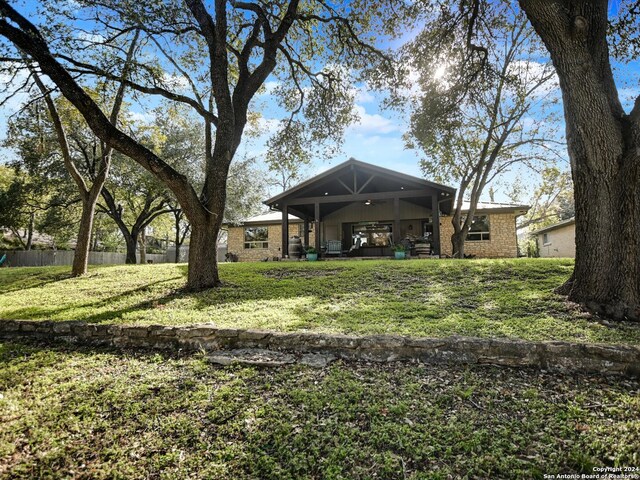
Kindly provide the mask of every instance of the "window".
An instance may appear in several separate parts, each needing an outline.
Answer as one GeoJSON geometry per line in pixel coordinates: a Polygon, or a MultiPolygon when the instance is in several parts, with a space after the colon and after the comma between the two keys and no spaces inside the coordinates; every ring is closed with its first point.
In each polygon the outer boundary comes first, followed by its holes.
{"type": "Polygon", "coordinates": [[[543,236],[543,244],[546,245],[550,244],[549,238],[547,233],[544,233],[543,236]]]}
{"type": "Polygon", "coordinates": [[[489,217],[486,215],[480,215],[478,216],[474,216],[471,224],[469,230],[467,237],[467,241],[483,241],[490,240],[490,230],[489,217]]]}
{"type": "Polygon", "coordinates": [[[422,235],[425,240],[429,241],[433,241],[433,221],[431,216],[429,216],[426,220],[422,222],[422,235]]]}
{"type": "Polygon", "coordinates": [[[260,226],[256,227],[249,227],[245,228],[244,235],[244,249],[261,248],[268,248],[268,227],[264,226],[260,226]]]}
{"type": "Polygon", "coordinates": [[[357,248],[374,246],[379,247],[389,247],[392,243],[392,224],[383,224],[370,222],[352,225],[352,245],[357,248]]]}

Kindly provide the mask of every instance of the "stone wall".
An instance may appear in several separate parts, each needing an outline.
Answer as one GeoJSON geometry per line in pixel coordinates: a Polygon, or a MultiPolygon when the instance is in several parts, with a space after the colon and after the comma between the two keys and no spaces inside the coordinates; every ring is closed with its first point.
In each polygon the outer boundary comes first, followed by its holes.
{"type": "MultiPolygon", "coordinates": [[[[282,227],[280,223],[268,225],[251,225],[254,226],[268,226],[268,248],[260,248],[244,249],[244,226],[233,227],[229,227],[227,243],[228,252],[238,255],[239,261],[261,261],[265,259],[282,258],[283,254],[282,249],[282,227]]],[[[302,236],[303,230],[303,223],[295,223],[289,222],[289,237],[296,236],[302,236]]],[[[314,245],[315,238],[314,231],[309,234],[309,241],[310,245],[314,245]]],[[[285,251],[285,255],[289,254],[285,251]]]]}
{"type": "MultiPolygon", "coordinates": [[[[473,255],[483,258],[512,258],[517,257],[517,240],[515,219],[515,215],[512,211],[508,213],[499,213],[489,214],[490,236],[490,240],[476,241],[469,241],[465,242],[465,255],[473,255]]],[[[451,236],[453,235],[453,227],[450,216],[440,216],[441,254],[451,256],[452,254],[451,236]]],[[[484,212],[478,212],[477,215],[484,215],[484,212]]]]}
{"type": "Polygon", "coordinates": [[[313,333],[287,333],[266,331],[217,328],[209,324],[179,327],[106,325],[72,322],[0,321],[0,338],[31,338],[63,341],[81,344],[131,348],[178,349],[213,352],[224,350],[259,348],[273,351],[302,353],[325,353],[347,360],[360,360],[381,362],[400,361],[416,361],[428,364],[490,364],[514,367],[532,367],[561,371],[592,372],[640,377],[640,348],[632,346],[591,345],[562,342],[537,342],[500,339],[487,339],[460,337],[434,338],[419,338],[389,335],[356,336],[313,333]]]}

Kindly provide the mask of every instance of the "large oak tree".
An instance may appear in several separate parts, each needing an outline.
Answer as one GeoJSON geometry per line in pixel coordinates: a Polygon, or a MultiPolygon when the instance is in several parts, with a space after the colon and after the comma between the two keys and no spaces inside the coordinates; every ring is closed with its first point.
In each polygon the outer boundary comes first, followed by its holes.
{"type": "MultiPolygon", "coordinates": [[[[144,2],[130,1],[91,1],[75,2],[89,12],[81,18],[74,12],[66,12],[72,35],[75,20],[86,30],[90,19],[98,28],[82,38],[101,36],[94,44],[105,48],[88,61],[78,57],[83,50],[58,41],[65,31],[36,26],[6,0],[0,0],[0,35],[27,55],[81,113],[89,126],[103,142],[134,160],[157,177],[173,192],[191,225],[188,279],[188,287],[195,290],[219,285],[216,255],[216,239],[222,223],[227,193],[227,175],[251,115],[250,104],[270,76],[279,81],[280,108],[285,111],[284,130],[301,134],[279,136],[297,142],[336,142],[341,136],[345,125],[352,120],[352,72],[372,65],[383,58],[374,47],[376,26],[388,32],[398,15],[394,6],[402,7],[403,1],[371,2],[358,0],[342,5],[321,0],[241,1],[216,0],[208,4],[200,0],[144,2]],[[190,106],[202,119],[206,142],[204,186],[198,192],[186,176],[172,167],[156,154],[113,125],[77,80],[77,76],[94,75],[104,80],[117,81],[121,55],[109,48],[110,41],[134,30],[141,30],[141,41],[154,52],[144,57],[148,62],[135,65],[138,75],[125,84],[139,95],[158,95],[190,106]],[[388,10],[388,23],[381,23],[375,15],[388,10]]],[[[52,16],[56,1],[42,15],[52,16]]],[[[10,51],[3,57],[11,61],[10,51]]]]}
{"type": "Polygon", "coordinates": [[[623,110],[611,65],[609,39],[609,5],[607,0],[519,0],[520,4],[549,52],[559,78],[564,107],[568,148],[574,185],[576,228],[576,259],[574,272],[565,289],[571,299],[614,318],[640,319],[640,96],[629,112],[623,110]]]}
{"type": "MultiPolygon", "coordinates": [[[[574,187],[576,228],[576,257],[573,275],[559,291],[568,294],[568,298],[602,314],[619,319],[640,320],[640,96],[627,112],[622,106],[611,63],[612,40],[622,40],[618,44],[632,55],[638,55],[640,22],[634,8],[637,2],[625,1],[618,5],[620,11],[614,19],[608,0],[518,0],[517,4],[521,7],[547,50],[557,74],[562,95],[566,128],[566,138],[574,187]]],[[[452,26],[462,24],[467,32],[464,45],[468,62],[462,70],[462,94],[466,93],[465,82],[473,82],[484,66],[487,48],[476,34],[478,27],[502,3],[486,0],[459,0],[450,18],[452,26]]],[[[450,2],[425,1],[427,9],[436,2],[450,9],[450,2]]]]}
{"type": "MultiPolygon", "coordinates": [[[[82,210],[72,265],[72,276],[86,275],[88,269],[89,255],[96,205],[109,175],[113,151],[113,147],[107,146],[103,141],[93,153],[91,179],[84,178],[81,171],[74,162],[66,130],[50,91],[43,82],[38,73],[29,65],[34,82],[44,98],[58,140],[59,148],[65,167],[79,190],[82,210]]],[[[130,69],[140,31],[136,31],[128,49],[124,66],[108,120],[115,126],[118,120],[125,94],[127,73],[130,69]]]]}

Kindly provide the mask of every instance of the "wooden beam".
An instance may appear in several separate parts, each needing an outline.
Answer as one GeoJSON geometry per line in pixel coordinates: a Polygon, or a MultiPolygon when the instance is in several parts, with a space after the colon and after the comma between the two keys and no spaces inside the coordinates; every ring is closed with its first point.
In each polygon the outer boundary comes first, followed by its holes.
{"type": "Polygon", "coordinates": [[[320,228],[320,203],[316,201],[314,207],[315,217],[315,221],[314,225],[315,233],[315,248],[320,256],[321,241],[320,228]]]}
{"type": "MultiPolygon", "coordinates": [[[[361,193],[375,177],[375,175],[371,175],[369,178],[355,193],[361,193]]],[[[354,181],[355,183],[355,180],[354,181]]]]}
{"type": "Polygon", "coordinates": [[[355,168],[353,164],[351,167],[351,169],[353,176],[353,189],[352,193],[357,193],[357,173],[355,168]]]}
{"type": "Polygon", "coordinates": [[[400,221],[400,197],[394,197],[393,202],[393,233],[392,238],[394,244],[399,244],[401,240],[400,221]]]}
{"type": "Polygon", "coordinates": [[[440,244],[440,224],[438,194],[433,192],[431,199],[432,209],[432,217],[433,231],[434,243],[433,241],[434,254],[439,255],[441,251],[440,244]]]}
{"type": "Polygon", "coordinates": [[[340,179],[338,179],[338,182],[345,187],[346,190],[353,194],[354,192],[355,194],[355,190],[353,190],[349,187],[340,179]]]}
{"type": "Polygon", "coordinates": [[[288,258],[288,233],[289,227],[288,229],[289,224],[288,219],[288,207],[285,203],[282,208],[282,242],[281,246],[282,250],[281,255],[282,258],[288,258]]]}
{"type": "Polygon", "coordinates": [[[418,197],[429,197],[433,196],[433,192],[425,189],[426,190],[403,190],[392,192],[375,192],[377,193],[334,195],[311,197],[304,197],[293,199],[291,199],[292,205],[296,205],[333,203],[350,202],[372,200],[392,199],[395,197],[401,198],[418,197]]]}
{"type": "Polygon", "coordinates": [[[289,213],[289,214],[294,215],[302,219],[303,220],[307,219],[307,221],[310,217],[306,214],[299,210],[289,205],[287,205],[289,213]]]}

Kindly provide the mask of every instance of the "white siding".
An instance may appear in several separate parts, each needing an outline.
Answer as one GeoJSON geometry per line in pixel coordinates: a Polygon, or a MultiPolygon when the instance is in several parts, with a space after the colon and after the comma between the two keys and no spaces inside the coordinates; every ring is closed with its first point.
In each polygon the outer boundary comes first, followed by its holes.
{"type": "Polygon", "coordinates": [[[540,256],[545,258],[556,257],[575,257],[575,224],[571,224],[546,232],[548,242],[544,243],[544,233],[537,234],[537,238],[540,256]]]}

